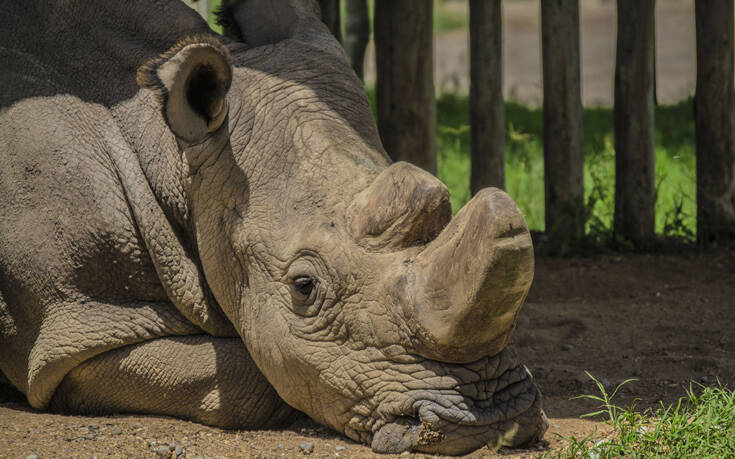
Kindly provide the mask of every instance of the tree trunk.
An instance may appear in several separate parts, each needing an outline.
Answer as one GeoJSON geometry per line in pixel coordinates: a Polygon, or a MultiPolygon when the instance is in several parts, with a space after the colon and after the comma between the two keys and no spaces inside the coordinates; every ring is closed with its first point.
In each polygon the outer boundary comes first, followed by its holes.
{"type": "Polygon", "coordinates": [[[346,0],[345,7],[346,11],[345,22],[345,35],[344,39],[346,51],[352,66],[359,78],[363,81],[364,75],[364,59],[366,47],[369,41],[370,35],[370,25],[366,0],[346,0]]]}
{"type": "Polygon", "coordinates": [[[645,248],[653,242],[655,227],[655,193],[653,71],[654,0],[618,0],[617,17],[617,47],[615,76],[614,119],[616,162],[614,237],[629,240],[638,248],[645,248]]]}
{"type": "Polygon", "coordinates": [[[433,0],[375,0],[374,36],[376,49],[378,126],[385,149],[395,161],[408,161],[436,175],[435,116],[436,112],[434,94],[433,71],[433,35],[432,24],[433,0]]]}
{"type": "Polygon", "coordinates": [[[553,246],[560,247],[578,246],[584,235],[585,214],[584,208],[582,116],[579,47],[579,0],[542,0],[541,4],[542,28],[543,88],[545,203],[545,215],[546,231],[553,246]]]}
{"type": "Polygon", "coordinates": [[[338,41],[342,42],[340,15],[340,0],[319,0],[322,17],[322,21],[326,24],[338,41]]]}
{"type": "Polygon", "coordinates": [[[470,0],[470,72],[471,76],[470,93],[471,155],[471,174],[470,187],[473,195],[483,188],[491,186],[505,189],[504,124],[504,110],[502,68],[502,33],[501,0],[470,0]]]}
{"type": "Polygon", "coordinates": [[[696,0],[695,5],[697,57],[697,78],[694,107],[696,142],[697,196],[697,239],[700,244],[735,242],[735,161],[733,104],[734,100],[733,77],[733,0],[696,0]]]}

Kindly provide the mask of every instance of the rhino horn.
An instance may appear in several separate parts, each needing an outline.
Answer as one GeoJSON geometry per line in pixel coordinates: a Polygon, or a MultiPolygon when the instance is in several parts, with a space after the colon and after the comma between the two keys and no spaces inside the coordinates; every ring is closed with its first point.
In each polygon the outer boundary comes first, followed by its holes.
{"type": "Polygon", "coordinates": [[[435,238],[441,231],[451,218],[451,208],[448,189],[435,177],[422,169],[405,162],[398,162],[383,170],[369,186],[354,198],[347,211],[348,227],[355,240],[364,247],[371,250],[398,250],[409,246],[423,244],[435,238]]]}
{"type": "Polygon", "coordinates": [[[441,361],[460,363],[470,362],[500,352],[505,346],[514,328],[518,312],[531,286],[534,268],[534,257],[531,238],[523,215],[511,198],[499,189],[489,188],[481,191],[464,207],[444,229],[408,266],[405,279],[403,305],[404,313],[415,336],[417,353],[441,361]]]}

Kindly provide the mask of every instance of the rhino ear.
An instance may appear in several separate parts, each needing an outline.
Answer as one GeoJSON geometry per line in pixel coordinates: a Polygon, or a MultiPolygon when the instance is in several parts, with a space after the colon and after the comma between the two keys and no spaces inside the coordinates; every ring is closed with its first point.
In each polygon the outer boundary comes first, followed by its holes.
{"type": "Polygon", "coordinates": [[[137,81],[140,87],[151,90],[160,104],[163,116],[173,133],[182,140],[194,143],[202,140],[221,126],[225,119],[228,111],[225,97],[230,86],[232,77],[232,64],[228,50],[212,36],[194,36],[181,41],[164,54],[145,63],[137,72],[137,81]]]}

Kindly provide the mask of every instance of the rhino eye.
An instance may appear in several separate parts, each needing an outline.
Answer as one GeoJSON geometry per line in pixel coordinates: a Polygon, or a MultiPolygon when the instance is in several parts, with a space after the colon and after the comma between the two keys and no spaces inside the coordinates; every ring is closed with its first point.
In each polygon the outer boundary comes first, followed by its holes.
{"type": "Polygon", "coordinates": [[[327,284],[322,282],[323,276],[320,275],[320,271],[323,272],[323,266],[318,258],[314,256],[302,256],[294,261],[289,267],[287,271],[282,278],[282,282],[286,284],[290,292],[290,300],[287,305],[290,310],[300,316],[311,317],[319,313],[328,291],[327,284]]]}
{"type": "Polygon", "coordinates": [[[293,286],[297,295],[305,300],[308,300],[312,293],[315,287],[315,283],[314,279],[308,276],[298,276],[293,281],[293,286]]]}

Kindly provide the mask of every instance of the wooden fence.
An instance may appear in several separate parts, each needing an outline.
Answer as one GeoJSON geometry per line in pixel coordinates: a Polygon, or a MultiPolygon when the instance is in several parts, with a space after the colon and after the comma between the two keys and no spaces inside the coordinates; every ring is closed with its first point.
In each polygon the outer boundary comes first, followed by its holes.
{"type": "MultiPolygon", "coordinates": [[[[654,153],[654,16],[655,0],[617,0],[617,46],[614,83],[615,183],[614,236],[642,249],[653,246],[656,192],[654,153]]],[[[540,0],[544,98],[543,102],[546,233],[552,245],[574,247],[583,244],[585,221],[579,39],[579,0],[540,0]]],[[[406,160],[436,174],[436,120],[433,67],[433,0],[374,0],[374,37],[376,50],[378,127],[385,147],[394,160],[406,160]]],[[[697,78],[694,106],[696,136],[697,240],[700,244],[735,243],[735,119],[733,115],[733,0],[694,0],[696,19],[697,78]]],[[[471,192],[489,186],[504,187],[504,102],[502,93],[501,0],[469,0],[470,22],[470,61],[471,192]]],[[[324,21],[345,46],[356,73],[362,77],[364,55],[369,36],[368,2],[364,0],[320,0],[324,21]],[[345,8],[345,36],[342,40],[340,6],[345,8]]]]}

